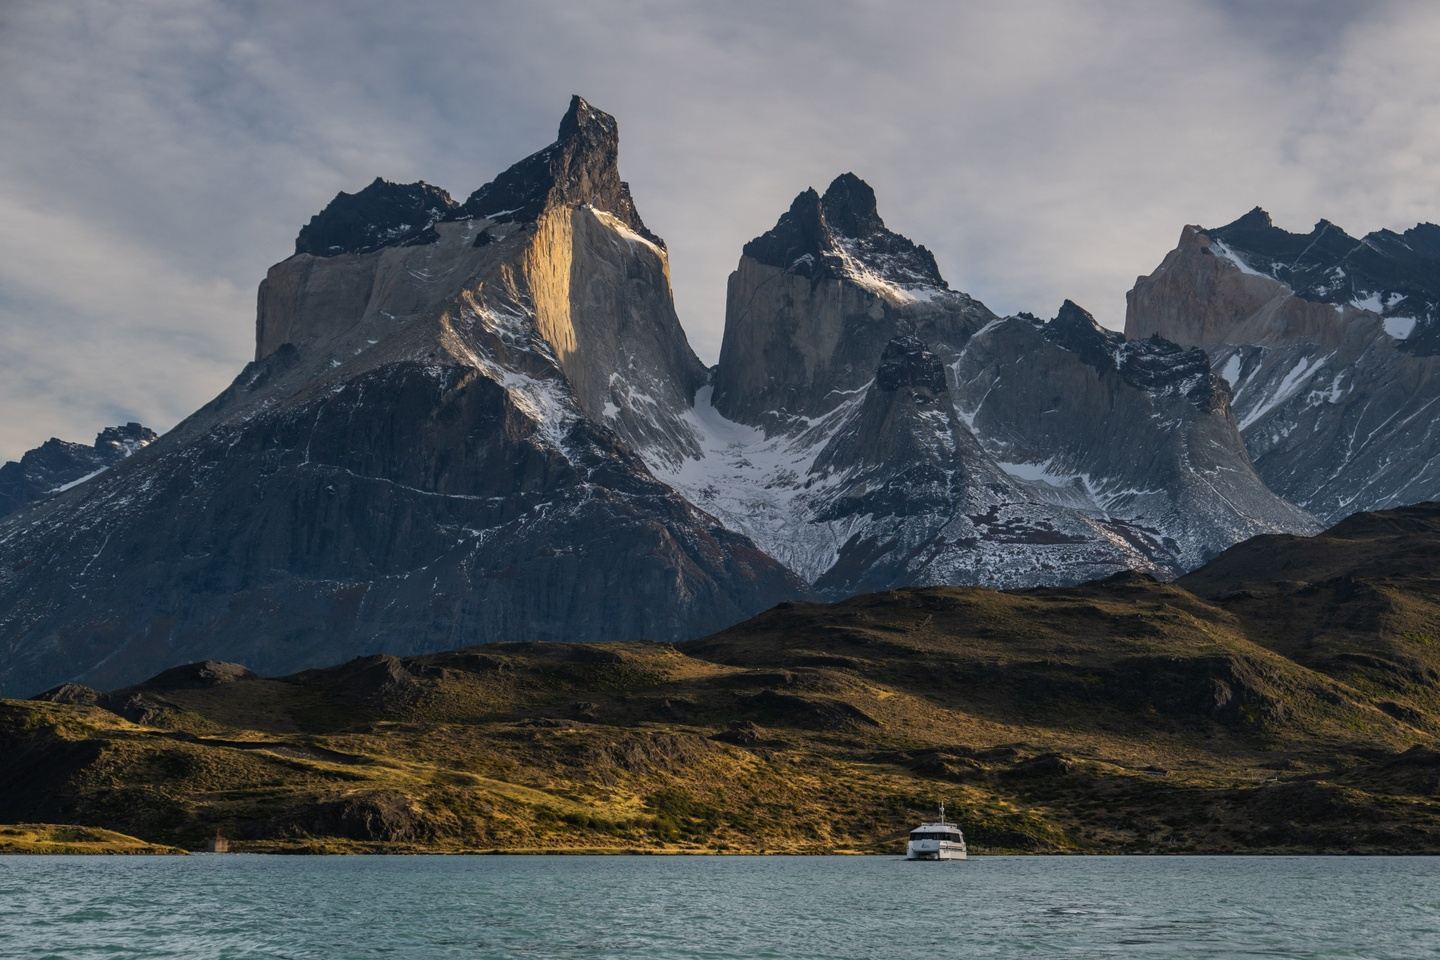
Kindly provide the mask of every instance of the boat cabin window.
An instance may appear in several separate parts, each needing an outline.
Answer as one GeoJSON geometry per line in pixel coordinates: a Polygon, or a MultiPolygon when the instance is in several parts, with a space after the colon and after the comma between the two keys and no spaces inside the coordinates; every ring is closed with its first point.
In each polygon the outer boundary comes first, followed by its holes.
{"type": "Polygon", "coordinates": [[[934,832],[926,831],[914,831],[910,834],[911,840],[945,840],[958,841],[958,833],[949,831],[938,831],[934,832]]]}

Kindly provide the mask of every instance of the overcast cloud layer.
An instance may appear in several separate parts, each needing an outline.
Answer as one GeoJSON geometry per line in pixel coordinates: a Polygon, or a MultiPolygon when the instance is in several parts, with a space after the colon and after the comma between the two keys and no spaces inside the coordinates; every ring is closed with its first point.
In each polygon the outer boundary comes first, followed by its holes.
{"type": "Polygon", "coordinates": [[[51,435],[88,441],[101,426],[134,418],[164,430],[223,388],[252,354],[254,290],[268,265],[290,254],[298,227],[341,189],[355,190],[373,178],[431,181],[462,197],[516,159],[549,143],[572,91],[619,117],[623,168],[646,222],[669,242],[679,314],[701,358],[714,362],[722,332],[725,280],[746,240],[770,226],[798,191],[851,169],[875,186],[888,224],[934,250],[946,279],[1003,313],[1026,309],[1049,317],[1070,296],[1112,327],[1123,323],[1124,291],[1173,247],[1183,223],[1222,224],[1260,203],[1289,229],[1304,230],[1323,216],[1356,233],[1440,218],[1440,8],[1434,3],[1021,2],[548,3],[154,0],[0,0],[0,458],[13,457],[51,435]]]}

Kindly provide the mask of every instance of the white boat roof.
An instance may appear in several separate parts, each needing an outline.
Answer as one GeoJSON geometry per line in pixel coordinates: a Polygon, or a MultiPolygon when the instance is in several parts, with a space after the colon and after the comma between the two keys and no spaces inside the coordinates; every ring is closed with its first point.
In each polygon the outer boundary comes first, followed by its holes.
{"type": "Polygon", "coordinates": [[[910,832],[923,831],[952,831],[956,833],[961,832],[957,825],[950,823],[923,823],[910,832]]]}

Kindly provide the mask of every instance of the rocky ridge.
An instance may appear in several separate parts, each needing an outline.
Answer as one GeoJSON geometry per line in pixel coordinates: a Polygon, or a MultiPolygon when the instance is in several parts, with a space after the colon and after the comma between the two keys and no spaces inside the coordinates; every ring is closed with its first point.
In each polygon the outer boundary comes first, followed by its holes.
{"type": "Polygon", "coordinates": [[[1440,354],[1434,346],[1440,304],[1440,228],[1425,223],[1404,232],[1378,231],[1357,241],[1323,219],[1307,236],[1279,230],[1259,208],[1216,230],[1187,225],[1177,246],[1151,275],[1139,278],[1127,299],[1126,335],[1135,340],[1156,335],[1208,351],[1213,367],[1229,385],[1237,421],[1257,470],[1273,490],[1324,520],[1332,522],[1356,511],[1421,501],[1440,495],[1440,437],[1434,412],[1440,399],[1440,354]]]}
{"type": "Polygon", "coordinates": [[[32,503],[60,493],[93,477],[147,446],[157,438],[155,432],[134,421],[102,430],[90,446],[53,438],[26,453],[18,460],[0,465],[0,516],[12,513],[32,503]]]}

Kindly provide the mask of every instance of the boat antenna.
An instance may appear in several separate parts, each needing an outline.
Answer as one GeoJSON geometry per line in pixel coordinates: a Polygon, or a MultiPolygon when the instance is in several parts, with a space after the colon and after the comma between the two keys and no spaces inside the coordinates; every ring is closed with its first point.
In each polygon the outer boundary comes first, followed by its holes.
{"type": "Polygon", "coordinates": [[[942,825],[945,823],[945,805],[942,800],[939,806],[939,820],[942,825]]]}

